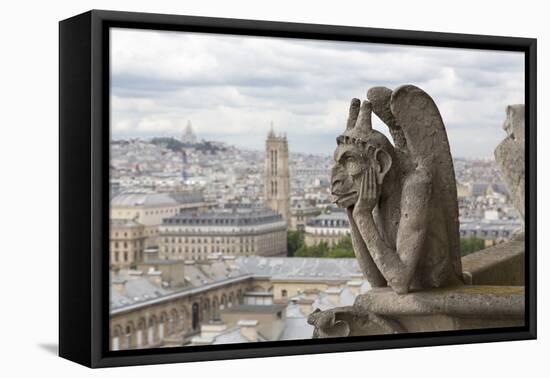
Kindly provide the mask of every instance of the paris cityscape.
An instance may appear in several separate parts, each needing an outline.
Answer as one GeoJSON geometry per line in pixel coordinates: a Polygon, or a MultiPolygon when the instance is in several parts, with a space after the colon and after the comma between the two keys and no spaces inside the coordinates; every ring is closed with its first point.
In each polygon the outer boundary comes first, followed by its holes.
{"type": "MultiPolygon", "coordinates": [[[[330,189],[330,170],[334,160],[330,154],[301,153],[290,150],[287,135],[277,132],[277,124],[266,124],[265,145],[254,149],[203,138],[190,120],[178,136],[113,138],[111,144],[111,224],[110,247],[111,297],[111,350],[162,347],[208,345],[312,338],[313,327],[306,320],[313,310],[352,305],[355,297],[370,289],[354,257],[346,213],[332,204],[330,189]]],[[[500,178],[494,159],[454,158],[459,203],[461,250],[463,255],[509,240],[522,223],[500,178]]]]}
{"type": "MultiPolygon", "coordinates": [[[[353,252],[347,214],[332,203],[330,181],[336,137],[342,133],[351,97],[364,99],[368,88],[379,86],[394,88],[410,82],[432,95],[444,121],[454,162],[460,217],[460,251],[463,256],[510,239],[523,224],[499,175],[493,151],[507,133],[501,128],[506,105],[524,103],[524,55],[518,52],[444,48],[235,35],[112,28],[111,32],[110,267],[110,348],[114,350],[311,339],[315,328],[307,322],[312,311],[352,305],[357,297],[371,289],[353,252]]],[[[383,120],[373,117],[373,128],[389,133],[383,120]]]]}

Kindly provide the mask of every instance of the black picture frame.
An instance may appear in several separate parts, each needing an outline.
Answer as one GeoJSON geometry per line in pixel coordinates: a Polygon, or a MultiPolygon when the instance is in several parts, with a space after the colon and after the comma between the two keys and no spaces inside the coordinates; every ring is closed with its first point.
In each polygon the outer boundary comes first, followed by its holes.
{"type": "Polygon", "coordinates": [[[59,22],[59,138],[60,200],[59,249],[59,356],[90,367],[101,367],[242,358],[334,352],[532,339],[536,338],[536,70],[537,53],[536,39],[352,27],[214,18],[93,10],[59,22]],[[341,338],[267,342],[218,346],[182,347],[116,351],[108,351],[109,281],[108,277],[109,209],[109,31],[110,27],[180,31],[362,42],[523,52],[525,56],[526,145],[526,254],[525,258],[526,296],[525,323],[524,327],[341,338]]]}

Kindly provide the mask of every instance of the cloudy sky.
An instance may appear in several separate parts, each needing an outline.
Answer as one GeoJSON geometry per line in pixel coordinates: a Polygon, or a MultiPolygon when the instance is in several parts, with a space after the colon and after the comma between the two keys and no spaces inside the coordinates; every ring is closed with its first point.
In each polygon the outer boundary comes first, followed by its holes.
{"type": "MultiPolygon", "coordinates": [[[[350,100],[354,97],[365,99],[368,88],[381,85],[393,88],[406,83],[417,85],[429,93],[437,103],[447,128],[453,155],[459,157],[491,157],[495,147],[505,135],[501,128],[507,104],[524,103],[524,66],[522,53],[500,52],[371,44],[250,37],[174,32],[143,31],[127,29],[113,29],[111,35],[111,121],[113,138],[164,136],[179,136],[189,120],[199,138],[222,141],[247,148],[263,149],[266,135],[273,121],[276,133],[287,133],[290,151],[331,154],[335,146],[335,137],[344,130],[350,100]]],[[[385,126],[375,118],[374,126],[387,134],[385,126]]]]}

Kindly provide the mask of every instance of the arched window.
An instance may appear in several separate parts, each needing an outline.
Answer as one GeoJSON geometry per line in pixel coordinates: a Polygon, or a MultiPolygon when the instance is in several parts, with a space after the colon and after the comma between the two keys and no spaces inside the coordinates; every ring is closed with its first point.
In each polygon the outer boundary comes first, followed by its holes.
{"type": "Polygon", "coordinates": [[[167,323],[167,315],[166,313],[162,313],[160,317],[160,320],[158,326],[158,337],[161,341],[164,339],[165,335],[165,327],[167,323]]]}
{"type": "Polygon", "coordinates": [[[155,342],[156,338],[155,325],[156,327],[156,318],[157,317],[153,316],[149,319],[148,323],[147,336],[147,342],[150,346],[151,345],[155,342]]]}
{"type": "Polygon", "coordinates": [[[194,330],[198,330],[200,322],[199,317],[199,304],[195,302],[192,306],[192,315],[191,313],[192,319],[192,329],[194,330]]]}
{"type": "Polygon", "coordinates": [[[146,323],[145,318],[141,318],[138,323],[138,325],[136,333],[136,347],[138,348],[142,347],[145,343],[144,337],[144,333],[146,330],[146,323]]]}
{"type": "Polygon", "coordinates": [[[180,327],[180,321],[179,314],[176,309],[172,309],[170,313],[170,327],[169,332],[171,333],[175,333],[179,331],[180,327]]]}
{"type": "Polygon", "coordinates": [[[225,294],[223,294],[221,298],[220,306],[220,310],[226,309],[225,308],[227,304],[227,298],[225,294]]]}
{"type": "Polygon", "coordinates": [[[220,318],[219,309],[220,311],[219,301],[217,297],[214,297],[212,304],[213,309],[212,310],[212,319],[215,320],[219,320],[220,318]]]}
{"type": "Polygon", "coordinates": [[[133,326],[129,325],[127,325],[125,330],[124,343],[124,347],[125,349],[129,349],[132,348],[132,338],[133,326]]]}
{"type": "Polygon", "coordinates": [[[115,351],[120,350],[120,339],[122,331],[120,326],[115,326],[112,332],[111,345],[111,350],[115,351]]]}

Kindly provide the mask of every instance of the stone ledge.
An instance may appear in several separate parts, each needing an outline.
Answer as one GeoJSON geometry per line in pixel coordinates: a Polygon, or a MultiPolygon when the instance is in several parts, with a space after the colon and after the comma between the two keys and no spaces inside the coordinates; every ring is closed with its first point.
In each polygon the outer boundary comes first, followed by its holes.
{"type": "Polygon", "coordinates": [[[406,316],[445,315],[459,317],[474,317],[497,318],[504,317],[523,318],[525,305],[525,295],[523,286],[494,286],[468,285],[464,286],[426,290],[419,292],[400,295],[387,288],[373,289],[366,293],[357,297],[354,307],[383,316],[406,316]]]}
{"type": "Polygon", "coordinates": [[[523,286],[510,286],[466,285],[460,286],[427,290],[400,295],[389,288],[374,289],[357,297],[353,306],[335,308],[324,311],[316,310],[307,319],[315,328],[313,337],[339,337],[416,332],[425,332],[512,327],[524,326],[525,295],[523,286]]]}
{"type": "Polygon", "coordinates": [[[512,242],[503,243],[466,256],[462,258],[463,277],[466,284],[477,285],[524,285],[524,266],[525,244],[523,241],[510,241],[512,242]]]}

